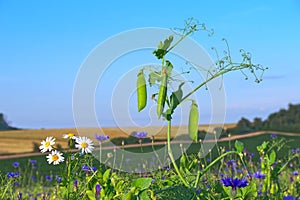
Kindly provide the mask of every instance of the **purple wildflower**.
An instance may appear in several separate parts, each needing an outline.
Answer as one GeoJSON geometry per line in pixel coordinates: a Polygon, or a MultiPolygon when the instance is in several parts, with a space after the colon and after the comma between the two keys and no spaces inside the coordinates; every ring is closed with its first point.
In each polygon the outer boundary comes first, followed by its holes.
{"type": "Polygon", "coordinates": [[[94,172],[97,171],[97,168],[93,166],[89,169],[92,169],[90,170],[94,172]]]}
{"type": "Polygon", "coordinates": [[[265,178],[265,174],[264,174],[259,171],[258,171],[254,173],[253,176],[258,179],[264,179],[265,178]]]}
{"type": "Polygon", "coordinates": [[[8,172],[7,175],[8,178],[12,178],[19,177],[20,173],[19,175],[19,172],[8,172]]]}
{"type": "Polygon", "coordinates": [[[19,193],[17,198],[19,199],[17,200],[22,200],[22,193],[21,192],[19,193]]]}
{"type": "Polygon", "coordinates": [[[61,177],[57,175],[56,178],[57,183],[61,183],[62,181],[62,177],[61,177]]]}
{"type": "Polygon", "coordinates": [[[139,139],[145,138],[146,137],[148,133],[146,132],[137,132],[135,133],[135,137],[137,137],[139,139]]]}
{"type": "Polygon", "coordinates": [[[299,174],[297,170],[296,169],[293,173],[294,176],[298,176],[299,174]]]}
{"type": "Polygon", "coordinates": [[[242,188],[248,186],[248,181],[246,179],[242,178],[243,179],[233,178],[235,179],[231,178],[224,178],[220,180],[222,181],[220,182],[222,182],[224,186],[229,187],[229,186],[232,187],[233,190],[236,190],[237,186],[239,188],[242,188]]]}
{"type": "Polygon", "coordinates": [[[48,175],[46,175],[45,178],[46,181],[51,182],[52,181],[52,177],[48,175]]]}
{"type": "Polygon", "coordinates": [[[29,160],[30,164],[34,165],[37,164],[37,160],[29,160]]]}
{"type": "Polygon", "coordinates": [[[296,200],[296,197],[289,195],[288,196],[284,196],[283,199],[284,200],[296,200]]]}
{"type": "Polygon", "coordinates": [[[270,136],[273,140],[274,139],[278,136],[275,134],[270,134],[270,136]]]}
{"type": "Polygon", "coordinates": [[[109,136],[108,135],[100,134],[102,135],[95,134],[95,139],[101,142],[103,142],[109,139],[109,136]]]}
{"type": "Polygon", "coordinates": [[[97,183],[95,187],[96,191],[96,195],[99,196],[100,194],[101,189],[102,189],[99,183],[97,183]]]}
{"type": "Polygon", "coordinates": [[[90,166],[84,165],[82,166],[82,170],[86,172],[89,171],[90,168],[88,167],[90,166]]]}
{"type": "Polygon", "coordinates": [[[32,175],[31,178],[31,180],[35,182],[37,180],[36,176],[32,175]]]}
{"type": "Polygon", "coordinates": [[[13,167],[18,168],[20,165],[20,163],[18,162],[13,162],[12,165],[13,167]]]}

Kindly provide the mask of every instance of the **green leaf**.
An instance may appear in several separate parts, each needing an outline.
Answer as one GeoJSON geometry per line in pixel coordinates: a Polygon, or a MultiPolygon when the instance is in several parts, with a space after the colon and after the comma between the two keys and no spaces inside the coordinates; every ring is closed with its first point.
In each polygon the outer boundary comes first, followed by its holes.
{"type": "Polygon", "coordinates": [[[183,94],[182,87],[184,83],[184,82],[180,84],[177,91],[173,92],[172,93],[170,96],[170,102],[171,114],[172,114],[181,101],[182,99],[183,94]]]}
{"type": "Polygon", "coordinates": [[[103,180],[105,183],[109,180],[110,176],[110,173],[111,169],[107,169],[103,175],[103,180]]]}
{"type": "Polygon", "coordinates": [[[185,155],[186,154],[183,154],[180,159],[180,168],[185,169],[187,167],[188,163],[187,159],[185,155]]]}
{"type": "Polygon", "coordinates": [[[87,197],[91,200],[96,200],[94,192],[90,190],[87,190],[86,193],[87,197]]]}
{"type": "Polygon", "coordinates": [[[147,190],[145,190],[142,192],[141,193],[139,196],[141,200],[151,200],[151,199],[148,194],[147,190]]]}
{"type": "Polygon", "coordinates": [[[268,144],[270,143],[265,141],[264,140],[263,144],[262,144],[259,146],[257,146],[257,150],[260,151],[265,150],[266,149],[268,144]]]}
{"type": "Polygon", "coordinates": [[[158,49],[154,50],[153,53],[158,59],[162,59],[167,53],[168,52],[167,50],[170,46],[173,40],[173,36],[172,35],[168,37],[170,38],[165,39],[164,42],[159,41],[161,42],[158,45],[158,49]]]}
{"type": "Polygon", "coordinates": [[[244,144],[241,142],[237,140],[235,142],[235,146],[236,150],[240,153],[242,153],[244,149],[244,144]]]}
{"type": "Polygon", "coordinates": [[[160,76],[160,72],[157,72],[153,71],[155,72],[150,72],[148,81],[150,85],[151,86],[155,84],[156,82],[160,82],[162,79],[161,74],[160,76]]]}
{"type": "Polygon", "coordinates": [[[147,189],[151,184],[152,180],[152,178],[140,178],[136,179],[136,180],[132,182],[132,187],[136,187],[140,189],[141,190],[147,189]]]}
{"type": "Polygon", "coordinates": [[[275,162],[276,158],[276,153],[273,149],[270,155],[270,156],[269,160],[270,158],[269,162],[269,166],[270,166],[275,162]]]}
{"type": "Polygon", "coordinates": [[[173,71],[173,67],[172,63],[168,60],[166,60],[166,68],[165,66],[167,73],[168,77],[172,76],[171,75],[172,69],[173,71]]]}

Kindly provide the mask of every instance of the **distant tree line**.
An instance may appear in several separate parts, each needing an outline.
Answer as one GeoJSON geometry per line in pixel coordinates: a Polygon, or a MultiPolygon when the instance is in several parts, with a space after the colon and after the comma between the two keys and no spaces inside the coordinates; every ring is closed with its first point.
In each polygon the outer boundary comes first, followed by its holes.
{"type": "Polygon", "coordinates": [[[270,114],[266,120],[262,120],[261,118],[255,118],[252,122],[245,118],[244,117],[239,120],[236,126],[237,127],[226,129],[226,133],[236,134],[252,132],[266,130],[278,131],[291,132],[295,132],[300,133],[300,104],[295,105],[291,104],[289,104],[287,110],[283,109],[281,109],[277,112],[270,114]]]}
{"type": "Polygon", "coordinates": [[[11,127],[7,121],[6,119],[5,121],[5,117],[2,112],[1,114],[0,112],[0,130],[16,130],[19,128],[11,127]]]}

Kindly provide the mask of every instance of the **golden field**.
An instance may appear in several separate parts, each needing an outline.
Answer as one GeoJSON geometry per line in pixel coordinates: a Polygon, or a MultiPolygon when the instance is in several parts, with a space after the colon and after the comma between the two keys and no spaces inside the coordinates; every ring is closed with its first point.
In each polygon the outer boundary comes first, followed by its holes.
{"type": "MultiPolygon", "coordinates": [[[[110,138],[129,137],[129,135],[136,131],[144,131],[148,132],[148,136],[153,136],[158,139],[165,139],[166,137],[167,127],[149,127],[140,129],[133,127],[126,127],[124,128],[82,128],[78,129],[74,128],[56,129],[23,130],[0,131],[0,155],[11,154],[17,154],[22,153],[33,152],[34,147],[34,143],[40,145],[40,142],[49,136],[55,137],[57,144],[60,144],[63,148],[67,148],[67,140],[62,138],[63,134],[70,133],[74,133],[77,135],[87,136],[93,139],[95,133],[99,134],[103,133],[110,136],[110,138]]],[[[174,126],[172,129],[172,137],[178,135],[187,133],[187,127],[181,126],[182,127],[174,126]]],[[[200,125],[198,130],[206,130],[210,127],[207,125],[200,125]]],[[[225,124],[223,128],[230,128],[235,126],[235,124],[225,124]]]]}

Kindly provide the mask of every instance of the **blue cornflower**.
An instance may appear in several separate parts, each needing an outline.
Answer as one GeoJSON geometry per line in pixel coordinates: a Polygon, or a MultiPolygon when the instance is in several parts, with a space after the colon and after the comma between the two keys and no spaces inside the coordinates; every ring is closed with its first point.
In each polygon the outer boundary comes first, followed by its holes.
{"type": "Polygon", "coordinates": [[[284,200],[296,200],[296,197],[289,195],[288,196],[284,196],[283,199],[284,200]]]}
{"type": "Polygon", "coordinates": [[[295,154],[296,153],[296,149],[291,149],[292,154],[295,154]]]}
{"type": "Polygon", "coordinates": [[[236,162],[234,161],[236,160],[231,159],[233,160],[229,160],[227,163],[227,166],[233,168],[231,169],[235,171],[237,166],[236,162]]]}
{"type": "Polygon", "coordinates": [[[130,158],[126,158],[125,161],[127,163],[131,162],[130,161],[130,158]]]}
{"type": "Polygon", "coordinates": [[[48,175],[46,175],[45,178],[46,181],[51,182],[52,181],[52,177],[48,175]]]}
{"type": "Polygon", "coordinates": [[[298,176],[299,174],[297,170],[296,169],[293,173],[294,176],[298,176]]]}
{"type": "Polygon", "coordinates": [[[270,134],[270,136],[273,140],[274,139],[278,136],[275,134],[270,134]]]}
{"type": "Polygon", "coordinates": [[[55,178],[57,182],[57,183],[61,183],[62,181],[62,177],[61,177],[57,175],[56,174],[56,178],[55,178]]]}
{"type": "Polygon", "coordinates": [[[8,172],[7,175],[8,178],[12,178],[19,177],[20,173],[19,175],[19,172],[8,172]]]}
{"type": "Polygon", "coordinates": [[[31,178],[31,180],[35,182],[37,180],[36,176],[32,175],[31,178]]]}
{"type": "Polygon", "coordinates": [[[102,135],[95,134],[95,139],[101,142],[103,142],[109,139],[109,136],[107,135],[102,134],[102,135]]]}
{"type": "Polygon", "coordinates": [[[155,178],[152,178],[152,182],[151,180],[152,184],[155,182],[155,178]]]}
{"type": "Polygon", "coordinates": [[[137,132],[135,133],[135,137],[137,137],[139,139],[145,138],[146,137],[148,133],[146,132],[137,132]]]}
{"type": "Polygon", "coordinates": [[[246,187],[248,185],[248,181],[246,179],[242,178],[243,179],[233,178],[235,179],[231,178],[224,178],[220,180],[222,181],[220,182],[222,182],[224,186],[229,187],[229,186],[232,187],[233,190],[236,190],[237,187],[240,188],[246,187]]]}
{"type": "Polygon", "coordinates": [[[90,170],[94,172],[97,171],[97,168],[93,166],[89,169],[92,169],[90,170]]]}
{"type": "Polygon", "coordinates": [[[12,166],[16,168],[20,166],[20,163],[18,162],[14,162],[13,161],[12,166]]]}
{"type": "Polygon", "coordinates": [[[34,165],[37,164],[37,160],[30,160],[30,162],[29,160],[30,164],[34,165]]]}
{"type": "Polygon", "coordinates": [[[100,184],[98,182],[95,187],[96,191],[96,194],[97,196],[101,194],[100,193],[101,189],[102,189],[100,184]]]}
{"type": "Polygon", "coordinates": [[[15,182],[14,185],[16,187],[20,186],[20,183],[19,182],[15,182]]]}
{"type": "Polygon", "coordinates": [[[19,199],[17,200],[22,200],[22,193],[20,192],[17,197],[19,199]]]}
{"type": "Polygon", "coordinates": [[[86,172],[89,171],[90,168],[88,167],[90,166],[84,165],[82,166],[82,170],[86,172]]]}
{"type": "Polygon", "coordinates": [[[258,179],[264,179],[265,178],[265,174],[264,174],[259,171],[258,171],[254,173],[253,176],[258,179]]]}

